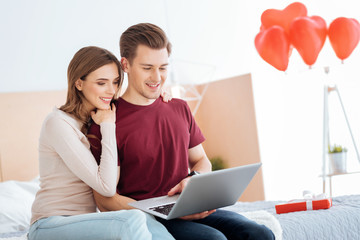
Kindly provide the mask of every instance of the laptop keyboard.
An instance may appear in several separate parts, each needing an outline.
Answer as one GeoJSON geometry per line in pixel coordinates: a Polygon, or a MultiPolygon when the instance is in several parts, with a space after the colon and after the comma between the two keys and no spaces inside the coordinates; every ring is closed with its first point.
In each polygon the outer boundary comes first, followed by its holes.
{"type": "Polygon", "coordinates": [[[172,208],[175,204],[176,203],[170,203],[172,204],[168,204],[155,207],[149,208],[151,210],[158,212],[167,216],[170,212],[172,208]]]}

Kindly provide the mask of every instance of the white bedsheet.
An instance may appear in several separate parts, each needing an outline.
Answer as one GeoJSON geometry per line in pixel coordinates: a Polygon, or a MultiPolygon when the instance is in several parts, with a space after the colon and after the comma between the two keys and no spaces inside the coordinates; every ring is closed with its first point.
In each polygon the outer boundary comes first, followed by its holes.
{"type": "Polygon", "coordinates": [[[316,210],[302,211],[283,214],[276,214],[274,206],[279,203],[284,203],[284,201],[269,201],[247,202],[240,202],[226,209],[239,212],[250,212],[262,210],[267,212],[275,217],[281,225],[282,231],[282,240],[337,240],[341,239],[352,240],[360,240],[360,195],[349,195],[347,196],[343,196],[333,197],[333,206],[328,209],[322,210],[316,210]]]}
{"type": "Polygon", "coordinates": [[[0,234],[3,233],[15,232],[27,230],[29,227],[31,215],[31,210],[32,202],[34,201],[35,195],[39,188],[39,182],[38,177],[32,181],[23,182],[21,181],[6,181],[0,183],[0,234]]]}
{"type": "MultiPolygon", "coordinates": [[[[283,214],[275,214],[275,205],[284,201],[237,202],[237,204],[224,208],[241,214],[248,218],[266,226],[272,230],[277,240],[290,240],[305,239],[309,240],[330,239],[339,239],[356,240],[360,239],[360,195],[353,195],[349,196],[333,197],[333,205],[330,209],[324,210],[305,211],[283,214]]],[[[9,181],[0,183],[0,240],[27,240],[26,233],[28,229],[31,216],[31,206],[36,193],[39,188],[39,183],[38,178],[28,182],[9,181]]]]}
{"type": "Polygon", "coordinates": [[[0,240],[27,240],[27,233],[23,233],[19,234],[15,234],[18,236],[9,237],[11,236],[7,237],[0,237],[0,240]]]}

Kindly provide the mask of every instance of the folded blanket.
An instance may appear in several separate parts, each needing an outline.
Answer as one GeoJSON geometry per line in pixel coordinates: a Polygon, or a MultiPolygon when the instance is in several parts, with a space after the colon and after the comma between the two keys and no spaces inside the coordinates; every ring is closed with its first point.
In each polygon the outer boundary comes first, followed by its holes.
{"type": "Polygon", "coordinates": [[[252,220],[261,225],[264,225],[270,229],[274,233],[275,237],[276,240],[282,240],[282,228],[278,220],[271,214],[266,211],[262,210],[258,210],[260,211],[242,212],[237,212],[240,214],[251,220],[252,220]]]}
{"type": "Polygon", "coordinates": [[[277,220],[275,216],[268,212],[264,210],[248,211],[244,211],[244,209],[243,208],[239,208],[238,203],[235,205],[223,208],[221,209],[236,212],[253,221],[261,225],[265,225],[267,227],[274,233],[275,237],[276,240],[282,240],[282,235],[283,231],[279,221],[277,220]]]}

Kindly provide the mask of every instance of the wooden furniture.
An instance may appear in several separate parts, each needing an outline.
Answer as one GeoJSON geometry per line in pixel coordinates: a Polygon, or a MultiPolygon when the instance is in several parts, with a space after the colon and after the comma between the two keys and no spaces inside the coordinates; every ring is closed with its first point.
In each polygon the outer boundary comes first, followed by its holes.
{"type": "MultiPolygon", "coordinates": [[[[232,167],[261,162],[260,155],[253,92],[251,74],[244,74],[246,75],[237,76],[200,85],[198,86],[200,94],[206,88],[207,88],[196,113],[195,118],[206,138],[203,146],[209,158],[216,157],[220,157],[226,161],[228,167],[232,167]]],[[[240,201],[252,201],[265,200],[262,170],[263,166],[255,176],[241,197],[240,201]]],[[[195,103],[189,102],[190,107],[194,107],[195,103]]]]}

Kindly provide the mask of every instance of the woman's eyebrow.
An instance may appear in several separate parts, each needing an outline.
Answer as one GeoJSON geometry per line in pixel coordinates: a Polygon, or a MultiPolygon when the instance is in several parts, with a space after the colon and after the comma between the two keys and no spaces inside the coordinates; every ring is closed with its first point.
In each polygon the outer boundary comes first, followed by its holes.
{"type": "MultiPolygon", "coordinates": [[[[107,81],[111,79],[106,78],[99,78],[95,80],[98,81],[107,81]]],[[[120,78],[120,76],[117,76],[117,77],[112,80],[119,80],[120,78]]]]}

